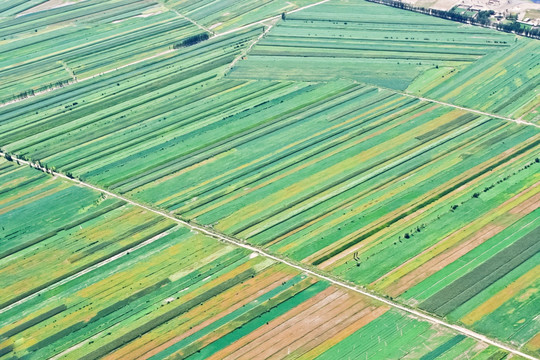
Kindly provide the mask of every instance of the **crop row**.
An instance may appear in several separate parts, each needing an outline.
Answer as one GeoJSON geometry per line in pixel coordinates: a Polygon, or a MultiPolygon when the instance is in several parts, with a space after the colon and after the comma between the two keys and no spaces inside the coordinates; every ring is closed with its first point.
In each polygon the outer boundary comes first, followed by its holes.
{"type": "MultiPolygon", "coordinates": [[[[98,358],[205,358],[224,359],[285,357],[332,358],[336,353],[361,351],[356,344],[376,344],[375,336],[386,342],[384,347],[368,350],[376,357],[433,354],[443,354],[454,349],[446,343],[458,335],[427,322],[417,320],[358,294],[302,274],[292,268],[191,231],[159,216],[103,196],[99,193],[47,175],[37,170],[0,160],[0,182],[10,185],[0,195],[1,246],[3,251],[21,239],[39,239],[0,257],[0,269],[3,303],[0,312],[0,358],[20,357],[93,359],[98,358]]],[[[491,351],[487,345],[467,339],[465,349],[472,355],[491,351]]]]}
{"type": "MultiPolygon", "coordinates": [[[[119,119],[131,119],[126,116],[132,106],[141,105],[148,107],[158,102],[174,106],[170,101],[178,90],[194,89],[202,83],[214,78],[224,71],[224,67],[232,61],[240,52],[239,48],[261,31],[255,29],[243,33],[226,36],[192,47],[179,50],[152,60],[144,62],[79,83],[18,103],[1,108],[2,144],[12,143],[21,140],[32,143],[32,136],[52,130],[56,127],[70,125],[75,130],[82,124],[90,122],[100,115],[98,108],[107,116],[112,112],[119,113],[119,119]]],[[[37,160],[41,158],[28,154],[32,159],[37,160]]],[[[192,92],[191,97],[200,96],[192,92]]],[[[151,108],[147,111],[157,111],[151,108]]],[[[161,118],[155,120],[165,120],[161,118]]]]}
{"type": "Polygon", "coordinates": [[[43,3],[47,0],[11,0],[13,1],[5,2],[0,5],[0,17],[7,17],[12,16],[23,13],[26,11],[43,3]]]}
{"type": "MultiPolygon", "coordinates": [[[[414,306],[427,298],[408,296],[407,289],[422,283],[433,271],[402,285],[401,281],[413,275],[392,276],[393,272],[416,258],[433,247],[447,247],[447,238],[462,228],[488,219],[518,192],[535,188],[539,135],[535,129],[412,98],[346,80],[324,83],[233,80],[221,76],[238,52],[237,45],[257,35],[260,30],[250,30],[246,33],[211,39],[175,54],[143,63],[139,65],[2,109],[6,119],[0,123],[2,149],[136,199],[162,208],[184,218],[269,249],[277,254],[310,264],[393,297],[401,296],[414,306]],[[193,55],[206,53],[207,63],[193,55]],[[223,63],[212,55],[222,53],[223,63]]],[[[451,251],[440,254],[440,265],[459,261],[481,244],[464,242],[458,256],[451,251]]],[[[460,303],[441,293],[444,300],[467,306],[497,285],[496,279],[460,303]]],[[[509,268],[499,279],[507,284],[513,283],[510,272],[530,264],[526,261],[509,268]]],[[[534,335],[527,331],[515,344],[528,343],[534,335]]],[[[522,314],[530,325],[535,315],[525,310],[522,314]]],[[[524,282],[517,291],[528,290],[534,285],[524,282]]],[[[515,332],[495,334],[508,340],[515,332]]],[[[453,308],[440,314],[452,317],[453,308]]],[[[415,267],[406,268],[412,273],[418,273],[415,267]]],[[[436,284],[449,284],[457,278],[436,284]]],[[[423,270],[422,261],[414,264],[423,270]]]]}
{"type": "Polygon", "coordinates": [[[128,1],[87,1],[17,17],[3,22],[0,26],[0,36],[5,40],[0,47],[0,76],[4,79],[0,92],[0,100],[4,102],[19,97],[24,97],[51,87],[57,87],[113,69],[172,48],[184,39],[201,32],[195,25],[171,11],[163,12],[161,8],[152,3],[132,0],[128,1]]]}
{"type": "Polygon", "coordinates": [[[509,46],[510,36],[473,27],[461,27],[452,22],[381,6],[362,1],[346,2],[336,1],[289,15],[275,26],[251,51],[248,61],[240,62],[231,73],[231,77],[251,79],[312,80],[352,79],[400,90],[404,90],[419,76],[430,68],[445,69],[444,74],[467,65],[487,54],[509,46]],[[266,71],[262,76],[258,70],[265,67],[266,71]]]}
{"type": "Polygon", "coordinates": [[[537,56],[539,45],[537,41],[415,13],[359,1],[333,1],[287,16],[285,21],[279,22],[250,52],[249,60],[238,63],[228,76],[239,79],[250,79],[318,81],[341,79],[353,79],[367,83],[403,91],[474,109],[535,122],[540,121],[538,114],[539,95],[534,91],[538,86],[540,75],[537,56]],[[266,69],[262,75],[259,69],[266,69]]]}
{"type": "Polygon", "coordinates": [[[174,0],[168,0],[167,6],[194,20],[210,29],[212,31],[219,33],[263,20],[274,16],[278,16],[285,12],[291,11],[303,6],[309,5],[318,2],[315,0],[300,0],[292,2],[281,0],[174,0]]]}
{"type": "Polygon", "coordinates": [[[447,81],[442,82],[437,86],[425,89],[422,93],[429,97],[459,105],[538,123],[540,122],[540,117],[538,113],[540,95],[535,91],[540,81],[540,68],[536,54],[540,51],[540,46],[537,40],[518,37],[512,47],[503,50],[486,56],[467,67],[453,76],[447,81]],[[479,84],[472,87],[471,84],[479,84]]]}
{"type": "MultiPolygon", "coordinates": [[[[538,354],[535,297],[538,256],[534,241],[538,226],[538,177],[540,138],[538,129],[415,98],[350,80],[361,80],[390,88],[411,89],[453,101],[468,98],[479,102],[485,76],[498,90],[511,78],[489,70],[500,66],[500,54],[533,51],[537,45],[484,29],[456,25],[445,21],[376,5],[354,2],[330,2],[286,17],[229,72],[232,63],[262,30],[253,28],[200,42],[55,91],[0,108],[0,149],[190,220],[366,287],[538,354]],[[386,33],[380,29],[387,14],[400,19],[386,33]],[[416,56],[433,58],[427,66],[416,56]],[[273,50],[301,55],[272,55],[273,50]],[[384,53],[400,58],[385,62],[384,53]],[[474,68],[479,77],[465,75],[474,68]]],[[[12,312],[7,351],[44,357],[66,351],[66,357],[95,358],[113,352],[115,356],[198,357],[251,357],[259,352],[284,358],[289,350],[297,357],[354,357],[355,350],[384,359],[403,356],[434,358],[478,349],[481,357],[503,357],[492,348],[476,347],[474,341],[452,334],[426,347],[413,342],[432,337],[433,326],[412,322],[403,332],[390,311],[338,300],[320,308],[328,317],[318,319],[329,331],[305,333],[315,311],[329,285],[232,248],[222,253],[219,244],[115,200],[94,196],[91,204],[76,205],[76,215],[47,218],[52,202],[63,201],[63,211],[85,199],[78,189],[23,168],[23,175],[4,162],[6,195],[14,197],[5,212],[12,224],[1,250],[12,271],[29,285],[4,296],[4,306],[42,289],[52,294],[48,304],[43,295],[28,301],[27,320],[19,322],[12,312]],[[252,288],[259,297],[236,301],[245,283],[262,286],[260,275],[284,271],[296,280],[264,298],[262,288],[252,288]],[[57,283],[137,244],[145,246],[68,283],[57,283]],[[38,331],[34,325],[45,326],[31,342],[17,341],[15,329],[38,331]],[[27,229],[17,221],[17,210],[41,220],[27,229]],[[286,315],[275,326],[265,337],[265,324],[286,315]],[[43,279],[32,278],[25,269],[45,273],[43,279]],[[55,263],[51,253],[58,251],[66,263],[55,263]],[[73,303],[59,306],[57,294],[73,303]],[[290,315],[298,305],[308,314],[290,315]],[[123,223],[111,232],[110,219],[123,223]],[[318,300],[304,309],[301,305],[313,298],[318,300]],[[199,252],[220,257],[198,257],[199,252]],[[282,328],[291,328],[280,338],[282,328]]],[[[524,54],[521,66],[512,68],[516,89],[526,88],[510,98],[515,109],[530,109],[532,58],[524,54]]],[[[87,57],[89,69],[95,58],[87,57]]]]}

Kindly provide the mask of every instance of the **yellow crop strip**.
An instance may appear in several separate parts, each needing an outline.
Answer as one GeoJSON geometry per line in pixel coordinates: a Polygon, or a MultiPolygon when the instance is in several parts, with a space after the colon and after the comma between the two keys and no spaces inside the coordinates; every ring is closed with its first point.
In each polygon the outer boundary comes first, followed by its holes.
{"type": "Polygon", "coordinates": [[[540,272],[540,265],[537,266],[510,284],[505,288],[492,296],[492,297],[459,320],[466,325],[471,325],[480,320],[485,316],[491,313],[513,297],[520,291],[531,286],[536,285],[528,291],[539,292],[538,285],[538,275],[540,272]]]}

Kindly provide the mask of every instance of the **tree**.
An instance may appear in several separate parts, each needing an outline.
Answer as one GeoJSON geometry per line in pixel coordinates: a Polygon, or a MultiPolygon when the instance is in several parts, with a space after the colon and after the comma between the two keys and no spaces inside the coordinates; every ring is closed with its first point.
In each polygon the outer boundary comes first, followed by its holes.
{"type": "Polygon", "coordinates": [[[178,49],[178,48],[191,46],[199,43],[208,39],[209,39],[209,35],[206,33],[199,33],[201,34],[194,35],[186,38],[180,43],[174,44],[173,47],[174,49],[178,49]]]}
{"type": "Polygon", "coordinates": [[[536,27],[530,29],[517,22],[517,18],[516,14],[511,14],[506,17],[510,22],[505,24],[497,23],[493,24],[492,21],[491,16],[496,14],[493,10],[480,11],[472,17],[466,15],[458,12],[457,13],[456,6],[448,11],[433,9],[427,9],[423,7],[416,7],[401,1],[387,0],[367,0],[369,1],[407,10],[423,13],[442,18],[464,23],[477,24],[483,26],[495,27],[497,30],[514,33],[535,38],[540,38],[540,28],[536,27]]]}

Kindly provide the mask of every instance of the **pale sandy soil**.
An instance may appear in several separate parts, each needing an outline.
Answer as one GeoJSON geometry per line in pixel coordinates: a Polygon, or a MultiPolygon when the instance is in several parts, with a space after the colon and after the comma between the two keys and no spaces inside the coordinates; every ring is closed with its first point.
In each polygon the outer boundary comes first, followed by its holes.
{"type": "Polygon", "coordinates": [[[78,1],[62,0],[49,0],[37,6],[31,8],[17,15],[20,16],[37,12],[56,8],[76,3],[78,1]]]}
{"type": "Polygon", "coordinates": [[[416,6],[449,11],[453,6],[468,7],[473,7],[474,9],[487,10],[492,10],[497,13],[508,14],[518,14],[518,19],[523,20],[529,18],[533,20],[536,19],[540,21],[540,3],[534,3],[529,0],[402,0],[405,2],[413,4],[416,6]]]}

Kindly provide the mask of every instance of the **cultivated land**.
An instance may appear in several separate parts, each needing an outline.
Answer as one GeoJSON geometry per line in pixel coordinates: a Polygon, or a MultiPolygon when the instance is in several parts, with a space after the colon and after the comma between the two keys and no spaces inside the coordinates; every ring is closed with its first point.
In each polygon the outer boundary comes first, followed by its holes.
{"type": "Polygon", "coordinates": [[[279,22],[252,50],[248,61],[240,62],[230,76],[236,78],[248,78],[290,80],[317,80],[352,79],[474,109],[540,123],[538,85],[540,81],[540,68],[538,60],[538,41],[474,26],[469,26],[412,12],[361,1],[332,1],[288,16],[286,21],[279,22]]]}
{"type": "Polygon", "coordinates": [[[1,10],[0,31],[4,31],[0,88],[0,147],[2,152],[83,181],[83,185],[4,160],[0,161],[0,285],[5,290],[0,296],[0,358],[264,358],[349,358],[497,359],[540,355],[538,299],[540,255],[540,142],[538,41],[360,1],[327,1],[280,17],[280,13],[316,2],[247,1],[89,1],[21,16],[28,9],[22,2],[1,10]]]}
{"type": "Polygon", "coordinates": [[[109,359],[126,357],[141,358],[252,358],[257,357],[288,358],[333,358],[361,351],[369,356],[418,358],[448,351],[485,357],[505,352],[403,312],[354,292],[301,273],[297,270],[241,248],[228,245],[179,225],[173,221],[99,192],[42,173],[33,169],[0,160],[0,179],[4,185],[0,198],[0,219],[2,226],[0,273],[3,283],[0,319],[2,343],[0,354],[4,357],[93,359],[105,356],[109,359]],[[30,224],[22,219],[36,219],[30,224]],[[374,346],[384,341],[385,346],[374,346]]]}

